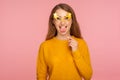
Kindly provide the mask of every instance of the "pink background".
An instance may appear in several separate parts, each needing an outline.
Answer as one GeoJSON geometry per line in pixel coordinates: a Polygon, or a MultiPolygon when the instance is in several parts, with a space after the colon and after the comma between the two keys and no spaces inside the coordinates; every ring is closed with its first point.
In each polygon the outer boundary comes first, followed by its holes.
{"type": "Polygon", "coordinates": [[[120,80],[120,58],[119,60],[120,54],[120,0],[67,0],[0,0],[0,80],[36,80],[36,58],[38,53],[38,49],[40,44],[44,39],[46,35],[48,26],[48,18],[51,10],[54,6],[55,5],[60,2],[64,2],[67,3],[72,6],[76,14],[79,25],[80,23],[82,33],[89,47],[91,57],[91,61],[93,68],[93,75],[92,80],[120,80]]]}

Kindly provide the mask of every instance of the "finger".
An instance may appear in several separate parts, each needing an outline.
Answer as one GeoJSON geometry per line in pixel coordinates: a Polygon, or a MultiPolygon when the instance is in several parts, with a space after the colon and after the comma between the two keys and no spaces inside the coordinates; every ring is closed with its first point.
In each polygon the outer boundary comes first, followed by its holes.
{"type": "Polygon", "coordinates": [[[67,36],[67,39],[70,40],[71,39],[70,36],[67,36]]]}
{"type": "Polygon", "coordinates": [[[69,42],[71,42],[71,40],[70,36],[67,36],[68,43],[69,42]]]}
{"type": "Polygon", "coordinates": [[[73,44],[69,43],[69,46],[72,47],[72,45],[73,44]]]}

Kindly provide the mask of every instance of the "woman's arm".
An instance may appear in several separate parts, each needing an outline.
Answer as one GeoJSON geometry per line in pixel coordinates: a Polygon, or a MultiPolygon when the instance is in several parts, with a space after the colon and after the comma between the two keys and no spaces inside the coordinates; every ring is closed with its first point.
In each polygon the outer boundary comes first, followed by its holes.
{"type": "Polygon", "coordinates": [[[42,44],[41,45],[38,53],[37,64],[37,80],[47,80],[47,67],[44,56],[44,48],[42,44]]]}
{"type": "Polygon", "coordinates": [[[89,53],[87,45],[84,40],[80,40],[82,41],[78,42],[78,49],[72,52],[73,54],[73,58],[76,66],[80,74],[82,75],[85,80],[90,80],[92,76],[92,67],[91,66],[89,53]]]}

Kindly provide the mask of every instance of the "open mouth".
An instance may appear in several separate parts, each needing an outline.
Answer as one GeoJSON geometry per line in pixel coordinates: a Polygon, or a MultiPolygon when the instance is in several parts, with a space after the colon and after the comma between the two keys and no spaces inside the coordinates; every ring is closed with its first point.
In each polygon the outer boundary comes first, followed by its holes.
{"type": "Polygon", "coordinates": [[[67,26],[59,26],[60,32],[63,32],[61,33],[66,32],[67,28],[67,26]]]}

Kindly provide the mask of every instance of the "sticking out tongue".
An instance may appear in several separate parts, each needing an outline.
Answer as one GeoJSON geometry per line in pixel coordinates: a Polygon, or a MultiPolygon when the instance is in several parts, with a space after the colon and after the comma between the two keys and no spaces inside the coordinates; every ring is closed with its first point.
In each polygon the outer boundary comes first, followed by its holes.
{"type": "Polygon", "coordinates": [[[65,32],[66,30],[66,26],[60,28],[60,32],[65,32]]]}

